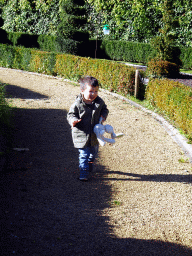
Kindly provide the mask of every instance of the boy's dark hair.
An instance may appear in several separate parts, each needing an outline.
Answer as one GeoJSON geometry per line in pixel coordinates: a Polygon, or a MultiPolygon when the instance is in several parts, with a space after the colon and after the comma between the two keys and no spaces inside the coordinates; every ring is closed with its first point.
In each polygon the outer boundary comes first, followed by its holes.
{"type": "Polygon", "coordinates": [[[79,80],[80,85],[80,89],[83,91],[87,88],[87,84],[88,85],[95,87],[99,86],[99,83],[97,79],[91,76],[86,76],[82,78],[79,80]]]}

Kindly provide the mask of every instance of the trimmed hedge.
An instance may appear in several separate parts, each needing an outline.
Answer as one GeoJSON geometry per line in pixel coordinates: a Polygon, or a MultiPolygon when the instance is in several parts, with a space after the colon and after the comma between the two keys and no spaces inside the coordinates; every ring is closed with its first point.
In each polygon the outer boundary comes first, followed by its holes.
{"type": "Polygon", "coordinates": [[[80,55],[81,50],[83,46],[85,43],[82,41],[78,41],[70,39],[65,39],[60,37],[54,36],[53,36],[45,35],[47,36],[41,35],[39,36],[37,41],[39,46],[38,48],[43,51],[59,52],[76,55],[80,55]]]}
{"type": "MultiPolygon", "coordinates": [[[[52,75],[57,75],[61,76],[66,79],[77,81],[81,77],[87,75],[93,76],[97,78],[100,82],[102,87],[111,91],[120,92],[126,95],[128,94],[132,95],[134,94],[135,76],[135,68],[127,66],[126,65],[107,60],[95,59],[88,58],[82,57],[66,54],[61,54],[54,52],[45,52],[33,49],[26,48],[20,47],[16,47],[5,45],[0,45],[0,66],[11,68],[21,69],[29,71],[42,73],[52,75]]],[[[144,86],[141,82],[140,86],[141,88],[139,97],[142,98],[144,97],[144,86]]],[[[141,72],[141,77],[145,74],[141,72]]]]}
{"type": "Polygon", "coordinates": [[[182,84],[181,83],[166,79],[151,79],[147,86],[146,92],[146,96],[147,100],[149,100],[152,105],[156,107],[162,111],[174,121],[177,127],[181,128],[185,133],[189,135],[189,139],[192,139],[192,88],[189,87],[182,84]]]}
{"type": "Polygon", "coordinates": [[[101,48],[109,58],[115,60],[120,61],[139,62],[146,64],[148,61],[149,56],[151,55],[152,51],[150,44],[139,43],[133,42],[124,41],[112,40],[104,40],[103,42],[102,40],[101,48]]]}
{"type": "MultiPolygon", "coordinates": [[[[0,43],[8,43],[14,46],[23,46],[33,48],[37,48],[44,51],[51,51],[68,53],[77,55],[85,57],[90,57],[94,58],[95,56],[96,40],[86,40],[85,42],[73,41],[72,45],[69,40],[61,39],[55,36],[47,35],[41,35],[37,36],[35,35],[30,35],[23,33],[18,33],[8,32],[8,34],[6,42],[1,41],[1,38],[5,38],[5,30],[4,32],[4,36],[0,36],[0,43]]],[[[149,60],[155,56],[155,53],[150,44],[131,42],[126,41],[110,40],[97,40],[97,58],[101,58],[114,60],[119,61],[133,62],[147,64],[149,60]]],[[[184,48],[180,47],[181,53],[180,58],[182,63],[181,67],[187,69],[192,69],[192,47],[184,48]]]]}

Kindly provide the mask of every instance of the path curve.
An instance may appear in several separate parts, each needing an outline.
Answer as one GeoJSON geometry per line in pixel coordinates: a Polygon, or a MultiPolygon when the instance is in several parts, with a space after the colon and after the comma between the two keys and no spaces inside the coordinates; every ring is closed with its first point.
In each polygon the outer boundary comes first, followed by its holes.
{"type": "Polygon", "coordinates": [[[181,149],[172,139],[163,128],[152,116],[133,106],[124,100],[100,90],[100,96],[105,100],[110,112],[107,122],[113,126],[116,133],[123,132],[125,136],[116,141],[115,145],[110,145],[100,148],[99,157],[96,167],[88,183],[81,183],[78,179],[78,157],[77,150],[73,148],[69,126],[66,120],[67,111],[79,92],[79,87],[65,81],[51,77],[8,69],[0,68],[0,81],[7,84],[6,88],[9,100],[17,109],[15,113],[15,135],[13,143],[15,148],[28,148],[29,151],[22,152],[14,151],[10,154],[9,163],[1,178],[1,202],[2,255],[72,255],[192,255],[192,238],[191,234],[192,226],[192,186],[192,165],[186,158],[181,149]]]}

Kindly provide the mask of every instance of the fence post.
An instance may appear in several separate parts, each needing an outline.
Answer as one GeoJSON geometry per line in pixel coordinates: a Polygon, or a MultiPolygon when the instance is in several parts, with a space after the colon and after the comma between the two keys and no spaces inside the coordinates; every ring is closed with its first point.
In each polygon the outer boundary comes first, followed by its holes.
{"type": "Polygon", "coordinates": [[[139,70],[136,69],[135,76],[135,88],[134,97],[137,98],[138,97],[139,87],[139,70]]]}

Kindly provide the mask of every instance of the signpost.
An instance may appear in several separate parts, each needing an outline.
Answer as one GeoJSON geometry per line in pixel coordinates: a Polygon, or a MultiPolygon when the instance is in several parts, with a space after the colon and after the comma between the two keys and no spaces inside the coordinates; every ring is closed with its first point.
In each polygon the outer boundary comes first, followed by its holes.
{"type": "MultiPolygon", "coordinates": [[[[107,23],[105,26],[104,24],[103,31],[104,35],[109,35],[110,31],[109,26],[107,23]]],[[[96,59],[97,47],[97,35],[96,38],[96,44],[95,53],[95,57],[96,59]]]]}

